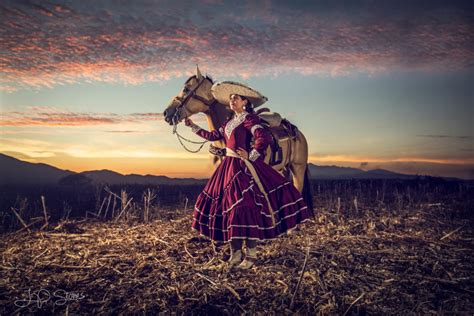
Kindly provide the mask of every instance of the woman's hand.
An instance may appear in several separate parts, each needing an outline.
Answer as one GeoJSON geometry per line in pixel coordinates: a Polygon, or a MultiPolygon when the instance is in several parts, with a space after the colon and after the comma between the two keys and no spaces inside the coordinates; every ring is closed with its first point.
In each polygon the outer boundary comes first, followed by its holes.
{"type": "Polygon", "coordinates": [[[236,151],[239,156],[244,159],[248,159],[249,154],[248,153],[246,150],[240,147],[236,150],[236,151]]]}
{"type": "Polygon", "coordinates": [[[192,126],[194,124],[191,119],[187,118],[185,118],[185,125],[188,126],[192,126]]]}

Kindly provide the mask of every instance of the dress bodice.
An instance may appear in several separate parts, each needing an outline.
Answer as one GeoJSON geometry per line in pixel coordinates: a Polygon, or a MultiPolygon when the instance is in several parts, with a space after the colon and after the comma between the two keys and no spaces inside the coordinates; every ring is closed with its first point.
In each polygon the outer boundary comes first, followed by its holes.
{"type": "Polygon", "coordinates": [[[271,141],[271,135],[260,123],[260,119],[256,114],[244,112],[235,115],[224,123],[219,129],[210,132],[203,129],[196,125],[192,126],[193,132],[206,139],[212,141],[224,139],[227,147],[235,151],[240,148],[242,148],[249,152],[249,159],[255,161],[258,157],[263,158],[267,147],[271,141]],[[254,139],[253,146],[251,142],[253,137],[254,139]]]}
{"type": "Polygon", "coordinates": [[[247,151],[251,151],[251,144],[252,136],[251,131],[244,127],[244,122],[248,115],[245,111],[244,113],[235,116],[231,119],[225,124],[223,129],[226,145],[229,149],[230,148],[235,151],[239,148],[243,148],[247,151]]]}

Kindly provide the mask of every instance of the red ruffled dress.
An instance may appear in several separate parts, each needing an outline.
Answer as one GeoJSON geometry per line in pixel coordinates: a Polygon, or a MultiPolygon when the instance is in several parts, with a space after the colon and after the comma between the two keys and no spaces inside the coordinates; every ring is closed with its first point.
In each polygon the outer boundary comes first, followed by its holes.
{"type": "Polygon", "coordinates": [[[244,112],[227,121],[218,129],[210,132],[193,125],[192,130],[198,135],[210,141],[224,139],[227,147],[235,151],[240,147],[249,152],[249,158],[267,195],[267,199],[260,190],[248,167],[242,159],[230,156],[226,156],[217,168],[198,197],[194,208],[192,228],[215,241],[229,241],[233,239],[249,239],[260,240],[273,239],[299,224],[311,218],[311,213],[296,187],[270,166],[264,162],[264,155],[272,136],[260,123],[260,119],[256,114],[244,112]],[[251,140],[254,136],[254,145],[251,149],[251,140]]]}

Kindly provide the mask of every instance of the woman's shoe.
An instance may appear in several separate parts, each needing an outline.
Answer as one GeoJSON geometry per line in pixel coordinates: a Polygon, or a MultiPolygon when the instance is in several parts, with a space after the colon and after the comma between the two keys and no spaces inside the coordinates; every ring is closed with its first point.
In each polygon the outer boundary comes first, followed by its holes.
{"type": "Polygon", "coordinates": [[[247,270],[253,267],[257,258],[253,258],[247,257],[236,267],[243,270],[247,270]]]}
{"type": "Polygon", "coordinates": [[[246,256],[245,258],[238,266],[239,269],[243,269],[245,270],[249,269],[253,266],[256,261],[257,258],[256,253],[256,247],[252,247],[254,248],[247,248],[246,256]]]}
{"type": "Polygon", "coordinates": [[[234,250],[236,251],[232,251],[231,256],[227,262],[229,267],[230,268],[231,268],[238,265],[243,262],[242,259],[242,250],[234,250]]]}

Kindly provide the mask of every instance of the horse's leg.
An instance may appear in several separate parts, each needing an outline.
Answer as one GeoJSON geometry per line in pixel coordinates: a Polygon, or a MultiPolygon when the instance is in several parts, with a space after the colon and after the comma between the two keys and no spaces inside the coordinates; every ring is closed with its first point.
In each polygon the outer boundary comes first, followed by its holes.
{"type": "Polygon", "coordinates": [[[306,168],[306,164],[294,164],[294,162],[291,166],[291,170],[293,175],[293,183],[300,193],[302,193],[304,182],[304,176],[306,168]]]}
{"type": "Polygon", "coordinates": [[[294,145],[292,148],[292,153],[290,157],[290,167],[292,171],[293,175],[293,180],[296,186],[300,192],[312,216],[314,217],[314,212],[313,197],[307,161],[308,161],[308,148],[306,139],[302,133],[298,131],[298,135],[295,140],[294,145]]]}
{"type": "Polygon", "coordinates": [[[304,179],[307,166],[308,156],[308,147],[306,139],[302,133],[298,130],[298,134],[295,139],[291,141],[290,147],[291,149],[289,163],[289,167],[293,175],[293,182],[296,188],[302,193],[304,184],[304,179]]]}

